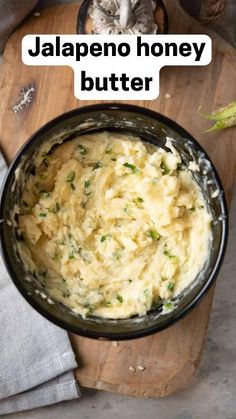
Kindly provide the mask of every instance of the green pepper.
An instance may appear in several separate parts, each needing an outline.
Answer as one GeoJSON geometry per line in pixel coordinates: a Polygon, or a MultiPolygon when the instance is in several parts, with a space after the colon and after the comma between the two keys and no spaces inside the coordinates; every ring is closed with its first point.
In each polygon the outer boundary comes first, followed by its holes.
{"type": "Polygon", "coordinates": [[[40,214],[39,212],[39,217],[46,217],[48,215],[45,213],[41,212],[40,214]]]}
{"type": "Polygon", "coordinates": [[[57,214],[60,210],[60,206],[58,202],[56,202],[55,206],[50,208],[49,212],[50,211],[52,213],[57,214]]]}
{"type": "Polygon", "coordinates": [[[89,188],[91,184],[92,183],[88,180],[85,180],[84,183],[84,188],[89,188]]]}
{"type": "Polygon", "coordinates": [[[160,237],[159,233],[155,230],[150,230],[148,233],[149,237],[153,240],[158,240],[160,237]]]}
{"type": "Polygon", "coordinates": [[[68,173],[66,180],[67,183],[69,183],[72,190],[75,190],[75,186],[73,182],[75,178],[75,173],[76,172],[72,171],[68,173]]]}
{"type": "Polygon", "coordinates": [[[174,291],[174,283],[173,282],[169,282],[167,286],[167,290],[168,290],[172,292],[174,291]]]}
{"type": "Polygon", "coordinates": [[[123,297],[119,294],[118,293],[116,297],[117,299],[120,304],[123,303],[124,300],[123,297]]]}
{"type": "Polygon", "coordinates": [[[167,165],[164,161],[161,161],[160,167],[162,171],[162,174],[165,175],[169,173],[170,171],[170,170],[167,165]]]}
{"type": "Polygon", "coordinates": [[[209,129],[204,132],[208,132],[215,131],[219,130],[234,126],[236,125],[236,100],[224,107],[222,107],[215,111],[209,114],[200,111],[201,108],[199,108],[199,112],[201,116],[209,120],[211,120],[216,121],[214,125],[209,129]]]}
{"type": "Polygon", "coordinates": [[[87,149],[83,146],[80,144],[78,146],[80,154],[83,155],[85,155],[87,153],[87,149]]]}
{"type": "Polygon", "coordinates": [[[136,166],[127,162],[123,164],[124,167],[129,168],[132,172],[133,173],[135,174],[138,173],[138,170],[136,166]]]}
{"type": "Polygon", "coordinates": [[[140,197],[136,197],[138,198],[134,198],[133,201],[136,205],[138,208],[142,208],[142,205],[141,204],[145,201],[140,197]]]}
{"type": "Polygon", "coordinates": [[[173,309],[174,305],[172,302],[166,302],[164,305],[164,309],[169,310],[173,309]]]}

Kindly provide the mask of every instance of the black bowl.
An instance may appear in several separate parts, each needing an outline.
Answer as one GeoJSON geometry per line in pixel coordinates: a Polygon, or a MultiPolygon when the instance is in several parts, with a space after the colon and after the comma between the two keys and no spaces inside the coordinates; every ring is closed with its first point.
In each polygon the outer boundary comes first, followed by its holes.
{"type": "Polygon", "coordinates": [[[128,339],[140,337],[154,333],[166,328],[178,320],[195,306],[213,283],[221,265],[225,251],[227,239],[228,219],[225,198],[221,182],[213,165],[206,153],[193,137],[177,124],[162,115],[140,107],[120,104],[101,104],[77,109],[62,115],[49,122],[34,134],[20,150],[9,169],[2,190],[0,210],[2,220],[0,230],[2,253],[9,274],[20,292],[31,305],[46,318],[65,329],[77,334],[93,338],[105,338],[114,340],[128,339]],[[20,239],[17,234],[17,214],[11,219],[12,209],[19,201],[22,191],[24,180],[34,168],[34,158],[37,154],[40,146],[53,137],[55,143],[69,140],[79,133],[95,132],[103,129],[135,134],[146,141],[161,147],[165,147],[166,137],[173,138],[175,147],[179,152],[185,165],[194,160],[200,165],[200,172],[191,172],[200,186],[208,208],[212,215],[212,232],[213,238],[211,248],[204,268],[189,287],[176,299],[173,311],[162,313],[161,308],[151,311],[144,315],[127,319],[115,320],[90,317],[85,319],[75,314],[63,305],[53,301],[48,297],[36,278],[26,270],[17,253],[14,243],[20,239]]]}

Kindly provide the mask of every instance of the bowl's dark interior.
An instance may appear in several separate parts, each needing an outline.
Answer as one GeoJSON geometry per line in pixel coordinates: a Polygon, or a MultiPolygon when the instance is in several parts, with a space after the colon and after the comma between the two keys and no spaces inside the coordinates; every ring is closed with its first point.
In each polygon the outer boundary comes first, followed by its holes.
{"type": "Polygon", "coordinates": [[[6,265],[13,281],[25,298],[43,315],[60,326],[75,333],[91,337],[104,337],[112,339],[127,339],[146,335],[162,329],[170,325],[193,307],[213,282],[221,264],[226,243],[227,229],[227,216],[223,190],[215,170],[204,152],[195,140],[185,131],[173,122],[163,116],[141,108],[124,105],[97,105],[79,109],[60,116],[46,125],[33,136],[18,154],[10,168],[2,193],[1,206],[1,214],[3,221],[1,229],[2,250],[6,265]],[[40,145],[53,136],[58,139],[67,141],[76,135],[105,129],[114,130],[136,134],[144,140],[165,148],[166,137],[174,138],[174,144],[180,153],[185,164],[195,159],[198,163],[200,158],[200,171],[192,173],[200,186],[213,217],[212,228],[213,239],[212,244],[205,267],[195,280],[193,285],[181,295],[173,311],[162,315],[159,310],[153,311],[142,316],[123,320],[116,320],[92,318],[83,319],[57,303],[49,304],[47,299],[34,291],[40,288],[40,284],[36,283],[36,279],[25,270],[14,249],[14,243],[17,238],[15,227],[7,221],[14,205],[18,203],[21,194],[22,182],[20,178],[15,177],[15,170],[20,166],[21,173],[27,174],[33,169],[34,157],[37,153],[40,145]],[[212,199],[212,192],[218,190],[218,195],[212,199]]]}

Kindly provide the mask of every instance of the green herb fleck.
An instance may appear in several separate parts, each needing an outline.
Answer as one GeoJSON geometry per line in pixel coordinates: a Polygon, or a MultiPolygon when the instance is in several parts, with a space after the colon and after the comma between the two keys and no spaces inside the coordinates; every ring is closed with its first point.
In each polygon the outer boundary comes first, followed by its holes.
{"type": "Polygon", "coordinates": [[[76,172],[72,171],[68,173],[66,180],[66,182],[70,183],[71,189],[74,190],[75,190],[75,186],[73,182],[75,178],[75,173],[76,172]]]}
{"type": "Polygon", "coordinates": [[[117,161],[117,159],[115,158],[111,158],[112,161],[117,161]]]}
{"type": "Polygon", "coordinates": [[[148,298],[150,295],[149,289],[145,289],[143,293],[146,298],[148,298]]]}
{"type": "Polygon", "coordinates": [[[128,279],[128,282],[131,283],[132,283],[132,279],[128,279]]]}
{"type": "Polygon", "coordinates": [[[39,212],[39,217],[46,217],[48,215],[46,213],[42,212],[40,214],[39,212]]]}
{"type": "Polygon", "coordinates": [[[102,237],[101,235],[101,240],[99,241],[104,242],[105,241],[107,236],[103,235],[102,237]]]}
{"type": "Polygon", "coordinates": [[[155,301],[153,301],[151,308],[153,310],[160,308],[162,305],[162,300],[159,296],[155,301]]]}
{"type": "Polygon", "coordinates": [[[171,310],[174,306],[175,305],[171,302],[166,302],[164,305],[164,309],[169,310],[171,310]]]}
{"type": "Polygon", "coordinates": [[[178,162],[176,168],[177,172],[178,171],[182,170],[182,163],[180,162],[178,162]]]}
{"type": "Polygon", "coordinates": [[[119,303],[123,303],[124,299],[123,298],[120,294],[117,294],[116,299],[117,299],[119,303]]]}
{"type": "Polygon", "coordinates": [[[78,146],[80,154],[83,155],[85,155],[87,153],[87,149],[83,146],[80,144],[78,146]]]}
{"type": "Polygon", "coordinates": [[[150,230],[148,233],[149,237],[153,240],[159,240],[160,238],[160,237],[159,233],[155,230],[150,230]]]}
{"type": "Polygon", "coordinates": [[[138,170],[136,166],[127,162],[123,164],[124,167],[129,168],[132,172],[133,173],[135,174],[138,173],[138,170]]]}
{"type": "Polygon", "coordinates": [[[165,249],[163,253],[164,255],[171,259],[176,259],[177,261],[177,256],[173,255],[167,250],[165,249]]]}
{"type": "Polygon", "coordinates": [[[196,209],[195,207],[192,207],[191,206],[190,211],[194,212],[196,209]]]}
{"type": "Polygon", "coordinates": [[[119,260],[121,257],[121,252],[122,251],[118,250],[114,252],[113,251],[113,255],[116,260],[119,260]]]}
{"type": "Polygon", "coordinates": [[[61,255],[58,248],[56,249],[55,250],[53,256],[52,254],[52,259],[56,261],[57,260],[61,257],[61,255]]]}
{"type": "Polygon", "coordinates": [[[60,206],[58,202],[57,202],[54,207],[52,207],[50,208],[50,212],[55,214],[59,212],[60,210],[60,206]]]}
{"type": "Polygon", "coordinates": [[[74,181],[75,177],[75,173],[76,172],[72,171],[68,173],[66,180],[66,182],[70,183],[74,181]]]}
{"type": "Polygon", "coordinates": [[[107,148],[109,149],[105,150],[106,155],[107,154],[111,154],[112,152],[112,148],[107,148]]]}
{"type": "Polygon", "coordinates": [[[105,304],[106,307],[112,307],[112,303],[110,301],[106,301],[105,304]]]}
{"type": "Polygon", "coordinates": [[[124,212],[127,213],[128,213],[129,207],[128,203],[123,209],[124,212]]]}
{"type": "Polygon", "coordinates": [[[72,251],[69,255],[69,259],[75,259],[74,251],[73,253],[72,251]]]}
{"type": "Polygon", "coordinates": [[[160,167],[162,171],[162,174],[165,175],[169,173],[170,171],[170,170],[164,161],[161,161],[160,167]]]}
{"type": "Polygon", "coordinates": [[[84,305],[84,307],[88,309],[88,314],[92,314],[95,309],[95,307],[91,304],[88,302],[87,301],[84,305]]]}
{"type": "Polygon", "coordinates": [[[133,201],[139,209],[140,207],[141,209],[141,204],[145,201],[140,197],[136,197],[138,198],[134,198],[133,201]]]}
{"type": "Polygon", "coordinates": [[[173,292],[174,290],[174,283],[173,282],[169,282],[167,286],[167,290],[173,292]]]}
{"type": "Polygon", "coordinates": [[[92,183],[88,180],[85,180],[84,183],[84,188],[89,188],[91,184],[92,183]]]}

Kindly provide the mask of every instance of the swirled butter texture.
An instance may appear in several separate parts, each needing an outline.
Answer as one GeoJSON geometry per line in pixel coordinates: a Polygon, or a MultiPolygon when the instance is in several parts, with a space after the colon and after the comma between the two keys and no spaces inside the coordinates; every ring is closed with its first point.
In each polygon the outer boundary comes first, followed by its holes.
{"type": "Polygon", "coordinates": [[[41,162],[34,173],[29,176],[22,196],[19,220],[19,230],[22,240],[18,242],[18,251],[27,268],[36,275],[44,285],[48,294],[82,316],[94,315],[105,318],[127,318],[133,315],[145,313],[161,301],[168,301],[175,297],[191,283],[203,267],[207,257],[211,238],[211,217],[208,212],[200,189],[188,168],[183,166],[179,154],[159,148],[154,147],[134,136],[108,132],[83,135],[55,147],[49,153],[41,155],[41,162]]]}

